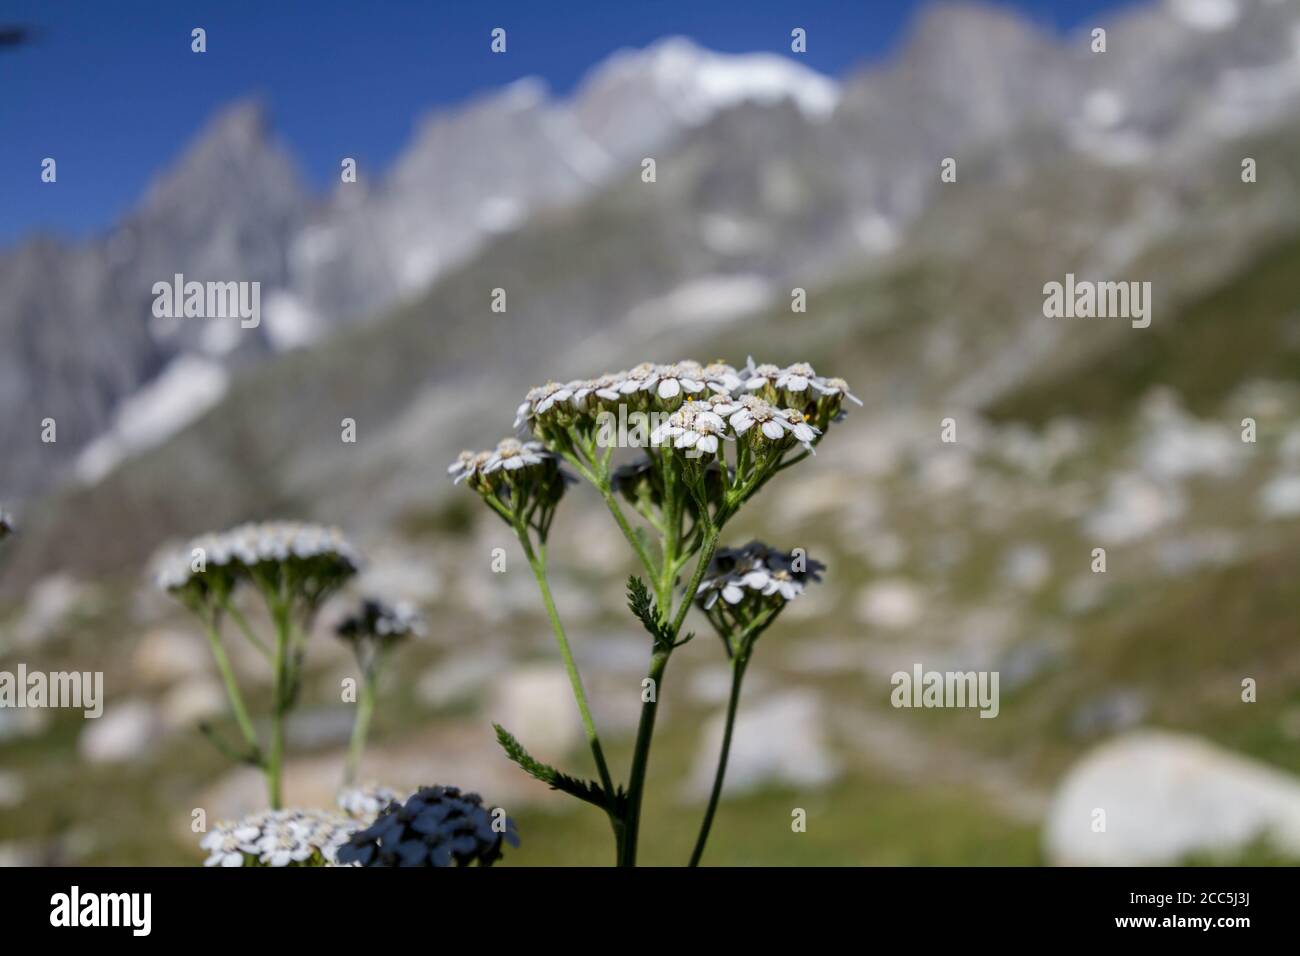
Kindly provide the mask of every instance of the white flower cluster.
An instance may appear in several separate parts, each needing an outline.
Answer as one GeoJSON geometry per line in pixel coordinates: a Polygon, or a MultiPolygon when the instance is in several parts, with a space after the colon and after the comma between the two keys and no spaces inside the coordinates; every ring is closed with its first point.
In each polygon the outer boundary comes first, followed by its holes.
{"type": "Polygon", "coordinates": [[[713,609],[719,598],[728,605],[738,605],[743,602],[790,601],[802,594],[807,580],[819,581],[824,565],[805,556],[791,554],[755,541],[737,549],[722,548],[718,550],[697,593],[697,599],[705,610],[713,609]]]}
{"type": "Polygon", "coordinates": [[[256,813],[235,822],[225,821],[217,824],[199,843],[209,854],[204,865],[228,867],[251,866],[285,867],[292,866],[336,866],[338,848],[346,843],[357,826],[356,821],[332,812],[314,810],[285,809],[256,813]]]}
{"type": "MultiPolygon", "coordinates": [[[[636,410],[669,413],[668,420],[657,425],[650,437],[651,443],[717,455],[721,441],[744,435],[752,428],[768,442],[782,442],[789,437],[809,450],[828,423],[841,417],[844,397],[861,405],[844,380],[819,376],[808,363],[796,363],[784,368],[769,364],[754,364],[752,357],[742,370],[721,362],[705,365],[689,360],[666,365],[644,363],[632,369],[564,384],[553,382],[530,390],[517,411],[515,426],[543,430],[552,422],[564,427],[626,403],[636,410]]],[[[473,461],[464,457],[452,469],[469,469],[473,461]]]]}
{"type": "Polygon", "coordinates": [[[400,602],[390,605],[373,598],[367,598],[362,601],[358,610],[341,621],[336,630],[339,637],[352,641],[376,641],[382,644],[394,643],[404,638],[423,635],[425,631],[425,622],[414,606],[408,602],[400,602]]]}
{"type": "Polygon", "coordinates": [[[172,590],[186,586],[195,575],[204,573],[211,568],[228,569],[235,572],[265,564],[283,564],[324,560],[348,574],[361,566],[361,557],[338,528],[293,522],[247,523],[227,532],[206,534],[193,539],[185,548],[165,556],[159,564],[156,577],[159,588],[172,590]],[[201,570],[196,570],[196,558],[202,556],[201,570]]]}
{"type": "Polygon", "coordinates": [[[554,456],[544,448],[540,442],[532,441],[523,442],[514,438],[504,438],[494,450],[477,452],[465,451],[460,452],[457,459],[448,469],[449,475],[453,476],[456,483],[479,476],[488,476],[500,471],[514,472],[546,464],[554,460],[554,456]]]}
{"type": "Polygon", "coordinates": [[[337,794],[337,806],[351,818],[362,821],[367,825],[374,822],[375,818],[393,802],[401,803],[405,800],[405,796],[390,788],[379,785],[346,787],[337,794]]]}

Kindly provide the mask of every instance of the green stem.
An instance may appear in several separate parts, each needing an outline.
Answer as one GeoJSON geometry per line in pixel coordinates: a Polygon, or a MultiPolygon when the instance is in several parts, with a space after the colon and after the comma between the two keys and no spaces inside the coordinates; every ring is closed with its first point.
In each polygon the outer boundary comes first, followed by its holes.
{"type": "Polygon", "coordinates": [[[516,528],[519,539],[536,580],[563,660],[580,713],[585,732],[605,791],[612,801],[614,793],[613,783],[598,735],[578,669],[552,596],[546,572],[545,546],[541,545],[534,551],[526,529],[520,524],[516,528]]]}
{"type": "Polygon", "coordinates": [[[361,759],[365,746],[375,703],[377,676],[373,673],[367,673],[364,677],[351,737],[345,770],[344,786],[353,786],[356,782],[361,759]]]}
{"type": "Polygon", "coordinates": [[[206,634],[225,687],[236,721],[252,753],[257,754],[259,748],[255,729],[239,689],[233,669],[222,644],[220,635],[217,629],[215,615],[206,620],[206,634]]]}
{"type": "Polygon", "coordinates": [[[284,719],[287,708],[286,698],[289,686],[288,657],[290,634],[288,607],[278,601],[272,612],[276,627],[276,640],[274,652],[274,674],[271,716],[271,738],[266,769],[270,805],[271,809],[280,809],[282,797],[282,775],[285,734],[284,719]]]}
{"type": "Polygon", "coordinates": [[[624,842],[619,866],[632,867],[636,865],[637,844],[640,813],[657,710],[657,701],[662,689],[661,684],[671,652],[666,648],[653,652],[647,677],[652,683],[652,698],[643,703],[635,744],[628,789],[628,803],[625,821],[624,842]]]}
{"type": "Polygon", "coordinates": [[[689,864],[692,867],[698,866],[704,850],[721,794],[744,674],[748,659],[747,650],[743,650],[731,660],[733,673],[720,753],[708,805],[697,838],[689,864]]]}
{"type": "Polygon", "coordinates": [[[223,608],[235,622],[247,639],[261,652],[264,657],[270,657],[270,651],[265,642],[261,640],[251,628],[244,616],[227,595],[222,601],[223,608]]]}
{"type": "Polygon", "coordinates": [[[598,482],[593,478],[593,482],[600,493],[613,517],[652,581],[659,580],[660,573],[646,548],[629,523],[620,505],[610,489],[606,478],[598,482]]]}
{"type": "MultiPolygon", "coordinates": [[[[639,723],[628,787],[628,808],[625,820],[625,842],[620,866],[635,866],[641,807],[656,716],[658,698],[662,692],[662,680],[672,648],[670,646],[657,649],[653,654],[647,678],[653,682],[653,699],[644,702],[639,723]]],[[[676,640],[716,547],[720,530],[710,522],[705,525],[704,545],[678,611],[671,626],[671,637],[676,640]]]]}

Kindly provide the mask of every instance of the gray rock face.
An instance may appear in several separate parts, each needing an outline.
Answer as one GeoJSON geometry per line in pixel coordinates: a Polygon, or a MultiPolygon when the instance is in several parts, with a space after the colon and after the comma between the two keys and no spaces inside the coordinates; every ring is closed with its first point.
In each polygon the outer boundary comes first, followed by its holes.
{"type": "Polygon", "coordinates": [[[1044,842],[1047,859],[1058,865],[1166,865],[1180,862],[1192,854],[1232,854],[1263,838],[1285,853],[1300,854],[1300,781],[1291,775],[1189,736],[1148,730],[1117,738],[1094,750],[1067,773],[1054,796],[1045,822],[1044,842]]]}
{"type": "MultiPolygon", "coordinates": [[[[382,379],[347,397],[350,411],[393,419],[418,402],[421,389],[471,379],[488,361],[505,378],[503,355],[601,334],[631,314],[672,312],[681,299],[734,300],[740,278],[756,291],[809,285],[896,245],[932,201],[942,157],[960,155],[962,183],[1016,183],[1071,151],[1105,164],[1137,163],[1175,143],[1182,158],[1241,130],[1223,119],[1236,116],[1251,127],[1285,118],[1300,91],[1300,61],[1289,44],[1297,23],[1288,4],[1240,3],[1228,29],[1175,3],[1145,8],[1111,21],[1108,52],[1091,54],[1086,35],[1058,40],[1003,11],[972,4],[946,4],[924,14],[895,57],[838,85],[785,58],[719,56],[677,39],[618,54],[594,69],[570,99],[555,98],[531,80],[429,117],[388,175],[367,172],[324,201],[307,197],[257,105],[240,104],[218,116],[113,234],[74,248],[42,238],[0,255],[0,446],[0,489],[7,498],[44,490],[86,444],[111,427],[118,407],[186,353],[201,352],[239,366],[284,346],[314,342],[347,324],[397,307],[432,310],[414,322],[392,321],[346,350],[353,364],[384,363],[382,379]],[[150,287],[179,271],[190,277],[262,281],[264,327],[232,338],[202,321],[152,320],[150,287]],[[511,313],[495,332],[482,324],[484,291],[500,283],[503,270],[511,276],[511,313]],[[636,167],[649,154],[659,163],[658,183],[641,189],[636,167]],[[59,443],[40,443],[40,420],[57,419],[59,443]],[[441,277],[436,306],[420,296],[441,277]]],[[[944,223],[943,246],[978,243],[985,219],[968,211],[944,223]]],[[[306,473],[330,466],[281,449],[293,435],[265,439],[306,473]]],[[[1004,382],[1005,369],[973,361],[971,374],[1004,382]]],[[[1020,351],[1002,350],[1011,364],[1027,366],[1020,351]]]]}
{"type": "Polygon", "coordinates": [[[197,281],[258,281],[273,289],[286,281],[285,254],[289,237],[302,223],[307,201],[293,164],[272,138],[260,106],[243,102],[217,116],[167,173],[154,182],[138,208],[108,235],[76,246],[41,237],[0,255],[0,405],[1,486],[8,497],[37,490],[72,461],[78,451],[111,425],[114,411],[122,401],[160,373],[170,360],[183,351],[233,351],[232,360],[266,351],[260,328],[216,342],[214,332],[238,330],[238,323],[191,319],[155,320],[152,313],[154,282],[171,282],[176,272],[197,281]],[[43,420],[54,419],[57,441],[42,442],[43,420]]]}

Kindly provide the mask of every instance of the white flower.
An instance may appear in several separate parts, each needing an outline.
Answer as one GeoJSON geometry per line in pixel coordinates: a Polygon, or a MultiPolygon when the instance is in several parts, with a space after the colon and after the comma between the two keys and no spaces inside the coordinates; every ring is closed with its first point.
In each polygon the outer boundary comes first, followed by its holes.
{"type": "Polygon", "coordinates": [[[718,415],[711,411],[702,411],[695,415],[689,429],[676,439],[675,448],[688,448],[693,447],[704,453],[717,454],[719,449],[719,440],[726,438],[726,422],[718,415]]]}
{"type": "Polygon", "coordinates": [[[522,442],[512,438],[502,439],[481,469],[484,474],[490,474],[500,470],[515,471],[542,464],[552,455],[544,449],[541,443],[536,441],[522,442]]]}
{"type": "Polygon", "coordinates": [[[820,434],[820,430],[808,423],[805,414],[798,409],[788,408],[780,412],[785,416],[789,432],[809,451],[813,451],[812,444],[820,434]]]}
{"type": "Polygon", "coordinates": [[[619,394],[618,387],[626,373],[606,373],[594,379],[590,379],[577,384],[573,391],[571,403],[575,408],[581,411],[587,411],[589,398],[593,396],[604,401],[617,401],[619,394]]]}
{"type": "Polygon", "coordinates": [[[777,388],[791,394],[798,394],[808,391],[816,378],[815,372],[808,363],[795,363],[780,372],[774,384],[777,388]]]}
{"type": "Polygon", "coordinates": [[[864,403],[850,392],[848,384],[843,378],[830,377],[828,378],[817,378],[812,381],[812,387],[825,396],[841,396],[846,397],[861,407],[864,403]]]}
{"type": "Polygon", "coordinates": [[[681,363],[657,366],[651,377],[647,379],[643,386],[647,390],[654,388],[656,394],[662,401],[670,401],[683,393],[691,395],[704,391],[706,385],[696,377],[700,374],[698,367],[692,368],[695,363],[681,363]]]}
{"type": "Polygon", "coordinates": [[[749,391],[755,391],[768,387],[775,388],[777,381],[783,373],[776,365],[767,363],[755,365],[751,356],[747,363],[744,388],[749,391]]]}
{"type": "Polygon", "coordinates": [[[544,415],[557,405],[568,402],[572,398],[578,383],[563,384],[552,381],[529,390],[523,403],[517,408],[514,427],[519,428],[527,421],[544,415]]]}
{"type": "Polygon", "coordinates": [[[623,374],[622,378],[617,387],[619,394],[628,395],[653,387],[656,381],[655,376],[656,366],[652,363],[642,363],[631,370],[623,374]]]}
{"type": "Polygon", "coordinates": [[[353,818],[370,823],[393,802],[401,803],[406,799],[396,791],[386,787],[377,785],[345,788],[339,792],[336,799],[339,808],[353,818]]]}
{"type": "Polygon", "coordinates": [[[708,364],[701,370],[701,378],[709,389],[716,393],[729,396],[742,388],[743,381],[740,375],[733,366],[719,361],[708,364]]]}
{"type": "Polygon", "coordinates": [[[489,460],[491,456],[491,452],[471,452],[466,450],[459,453],[457,460],[448,467],[448,474],[454,476],[454,483],[458,484],[462,481],[472,477],[479,473],[489,460]]]}
{"type": "Polygon", "coordinates": [[[727,606],[734,607],[744,604],[752,611],[769,604],[772,598],[785,603],[802,594],[808,580],[819,581],[824,565],[804,556],[797,571],[794,556],[755,541],[737,549],[718,549],[697,594],[697,599],[705,611],[713,609],[720,598],[727,606]]]}
{"type": "Polygon", "coordinates": [[[744,435],[753,425],[758,425],[762,434],[770,440],[777,441],[784,437],[789,427],[789,423],[775,408],[765,401],[754,396],[742,396],[738,401],[742,407],[727,419],[737,435],[744,435]]]}

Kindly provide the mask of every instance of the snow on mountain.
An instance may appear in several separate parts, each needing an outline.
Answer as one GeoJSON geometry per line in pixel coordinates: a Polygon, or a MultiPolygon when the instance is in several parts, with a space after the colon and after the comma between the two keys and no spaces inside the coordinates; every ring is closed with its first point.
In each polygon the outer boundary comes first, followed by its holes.
{"type": "Polygon", "coordinates": [[[159,444],[191,422],[223,397],[228,386],[228,372],[219,362],[196,355],[182,355],[169,364],[160,375],[124,401],[118,408],[111,428],[86,446],[77,457],[74,469],[77,479],[86,485],[94,485],[128,456],[159,444]]]}

